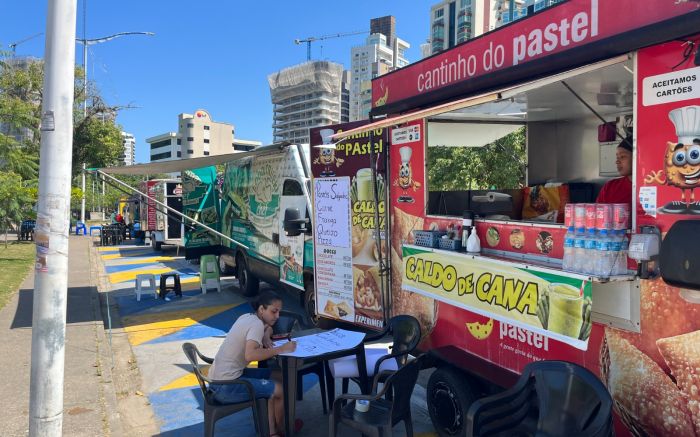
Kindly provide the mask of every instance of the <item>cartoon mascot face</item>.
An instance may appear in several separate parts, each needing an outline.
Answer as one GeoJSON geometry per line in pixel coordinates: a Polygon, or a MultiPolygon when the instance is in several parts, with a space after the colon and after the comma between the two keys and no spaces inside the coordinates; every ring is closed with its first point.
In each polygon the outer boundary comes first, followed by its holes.
{"type": "Polygon", "coordinates": [[[320,155],[320,163],[323,165],[330,165],[334,162],[335,158],[335,149],[325,148],[321,150],[320,155]]]}
{"type": "Polygon", "coordinates": [[[667,177],[667,184],[680,188],[687,189],[691,189],[697,187],[700,183],[700,144],[685,145],[681,143],[676,144],[669,142],[665,160],[665,169],[667,177]]]}
{"type": "Polygon", "coordinates": [[[399,171],[399,186],[405,190],[411,187],[412,177],[412,172],[410,163],[401,163],[399,171]]]}

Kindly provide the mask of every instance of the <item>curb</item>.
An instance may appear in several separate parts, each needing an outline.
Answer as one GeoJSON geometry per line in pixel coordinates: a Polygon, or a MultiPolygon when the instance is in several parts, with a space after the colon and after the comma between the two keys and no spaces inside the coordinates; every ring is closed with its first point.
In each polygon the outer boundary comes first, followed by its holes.
{"type": "Polygon", "coordinates": [[[95,292],[92,296],[92,300],[93,311],[95,315],[96,341],[98,351],[99,363],[98,371],[100,372],[102,382],[100,390],[105,409],[103,417],[103,430],[106,436],[123,436],[124,432],[122,426],[121,417],[119,413],[118,404],[112,371],[113,367],[113,354],[111,348],[111,342],[106,333],[104,327],[104,317],[102,309],[102,300],[100,296],[101,291],[104,291],[104,285],[102,281],[102,275],[99,274],[99,258],[96,250],[94,244],[90,244],[89,251],[90,272],[91,280],[95,292]],[[97,321],[103,321],[99,324],[97,321]]]}

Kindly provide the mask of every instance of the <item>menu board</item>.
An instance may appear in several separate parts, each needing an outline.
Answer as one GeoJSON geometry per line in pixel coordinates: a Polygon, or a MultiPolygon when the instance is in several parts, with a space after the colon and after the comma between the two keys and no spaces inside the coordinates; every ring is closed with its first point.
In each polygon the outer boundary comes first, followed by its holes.
{"type": "MultiPolygon", "coordinates": [[[[338,177],[350,177],[350,191],[349,204],[351,219],[350,235],[351,239],[352,279],[354,298],[354,324],[379,329],[384,326],[387,277],[380,274],[380,261],[386,265],[388,258],[386,239],[388,232],[386,220],[386,203],[388,186],[386,176],[388,129],[376,129],[333,140],[332,135],[366,124],[366,121],[361,121],[310,129],[312,172],[315,178],[338,177]]],[[[337,318],[337,311],[325,311],[325,307],[319,306],[319,314],[329,318],[337,318]]]]}
{"type": "Polygon", "coordinates": [[[316,276],[315,281],[317,297],[317,303],[319,310],[331,314],[337,318],[349,321],[354,321],[353,279],[351,238],[350,227],[350,177],[338,177],[336,178],[316,178],[313,182],[314,208],[314,243],[316,276]]]}

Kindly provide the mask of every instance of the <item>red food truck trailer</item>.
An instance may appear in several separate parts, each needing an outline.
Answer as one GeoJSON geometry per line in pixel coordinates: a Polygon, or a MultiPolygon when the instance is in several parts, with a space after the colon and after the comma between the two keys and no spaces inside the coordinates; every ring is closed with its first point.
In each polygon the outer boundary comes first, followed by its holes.
{"type": "Polygon", "coordinates": [[[411,65],[373,80],[372,121],[312,129],[312,174],[316,305],[319,316],[377,328],[391,315],[412,314],[420,320],[424,332],[420,349],[431,354],[437,367],[428,384],[427,405],[439,435],[464,435],[466,412],[473,400],[493,390],[493,386],[511,386],[528,363],[539,360],[564,360],[583,365],[600,377],[614,399],[618,434],[700,436],[700,200],[693,191],[700,182],[700,2],[673,0],[569,0],[411,65]],[[482,147],[516,131],[524,132],[526,162],[504,159],[503,167],[523,164],[523,185],[479,191],[439,192],[431,188],[432,152],[444,147],[482,147]],[[595,194],[615,173],[615,146],[629,134],[633,145],[630,209],[606,205],[596,217],[595,194]],[[562,265],[569,227],[582,225],[607,230],[619,240],[612,259],[599,256],[607,245],[581,246],[576,266],[562,265]],[[473,226],[482,244],[478,254],[461,251],[456,240],[466,226],[473,226]],[[607,271],[590,271],[583,265],[593,256],[611,261],[607,271]],[[574,205],[570,223],[564,223],[568,203],[574,205]],[[477,214],[472,223],[463,219],[466,209],[477,214]]]}
{"type": "Polygon", "coordinates": [[[139,209],[139,217],[141,225],[141,230],[148,232],[152,247],[156,250],[160,250],[163,244],[182,246],[183,227],[181,219],[175,214],[158,205],[154,200],[155,199],[180,213],[182,212],[182,181],[178,179],[154,179],[140,183],[139,190],[148,196],[141,198],[139,209]]]}

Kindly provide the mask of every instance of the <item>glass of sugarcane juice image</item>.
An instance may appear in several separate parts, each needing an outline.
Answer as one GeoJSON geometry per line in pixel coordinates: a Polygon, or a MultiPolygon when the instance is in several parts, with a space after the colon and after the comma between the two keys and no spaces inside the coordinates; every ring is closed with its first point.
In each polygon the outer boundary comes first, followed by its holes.
{"type": "Polygon", "coordinates": [[[372,188],[372,174],[370,168],[362,168],[357,171],[356,179],[357,187],[357,201],[370,201],[374,199],[372,188]]]}
{"type": "Polygon", "coordinates": [[[549,303],[548,330],[574,338],[578,338],[583,323],[582,316],[584,298],[578,289],[568,284],[553,283],[549,285],[549,303]]]}

